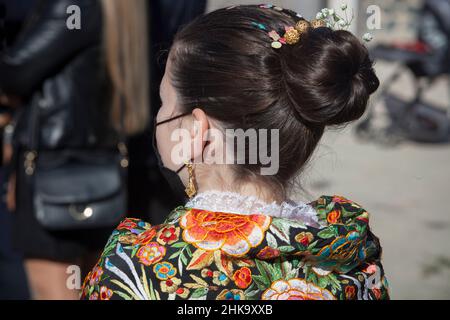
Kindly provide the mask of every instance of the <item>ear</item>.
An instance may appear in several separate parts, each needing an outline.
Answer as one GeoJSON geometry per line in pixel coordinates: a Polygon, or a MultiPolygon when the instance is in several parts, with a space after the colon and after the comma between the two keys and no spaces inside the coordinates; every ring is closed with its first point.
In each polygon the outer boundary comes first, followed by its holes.
{"type": "Polygon", "coordinates": [[[193,127],[191,133],[192,144],[191,146],[192,150],[191,154],[193,159],[198,159],[199,161],[203,161],[202,157],[206,142],[205,138],[207,132],[210,127],[210,123],[208,117],[203,110],[197,108],[192,111],[193,123],[193,127]]]}

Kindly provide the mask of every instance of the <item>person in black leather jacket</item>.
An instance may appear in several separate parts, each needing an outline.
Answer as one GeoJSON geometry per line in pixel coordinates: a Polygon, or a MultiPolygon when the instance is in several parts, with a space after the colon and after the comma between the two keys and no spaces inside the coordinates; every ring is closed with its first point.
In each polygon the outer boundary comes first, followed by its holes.
{"type": "MultiPolygon", "coordinates": [[[[24,102],[19,111],[15,137],[18,169],[23,163],[23,152],[29,144],[30,103],[42,103],[40,148],[53,150],[61,148],[113,148],[117,142],[116,135],[109,122],[111,88],[102,53],[102,14],[99,0],[41,0],[18,41],[0,59],[0,91],[11,100],[19,98],[24,102]],[[81,8],[83,28],[79,31],[70,30],[64,27],[67,18],[66,7],[75,4],[81,8]]],[[[19,169],[16,218],[15,239],[19,249],[25,254],[30,282],[36,298],[74,298],[73,291],[67,291],[65,287],[66,268],[71,264],[80,264],[79,258],[91,252],[102,248],[110,231],[95,232],[95,238],[88,233],[49,233],[37,224],[33,217],[17,214],[19,212],[33,211],[30,197],[22,192],[19,169]]],[[[147,132],[129,138],[130,159],[129,182],[129,208],[132,215],[142,211],[145,217],[151,206],[170,206],[174,200],[157,168],[151,147],[151,127],[147,132]]],[[[150,52],[151,88],[151,106],[159,106],[158,90],[164,67],[157,58],[161,50],[168,48],[177,29],[204,11],[206,0],[161,0],[149,2],[150,26],[149,40],[152,44],[150,52]]],[[[152,108],[152,113],[156,113],[158,108],[152,108]]]]}
{"type": "Polygon", "coordinates": [[[100,2],[96,0],[40,0],[15,43],[0,56],[0,89],[7,102],[19,98],[23,105],[17,108],[16,125],[14,141],[15,147],[15,168],[17,185],[16,206],[14,214],[13,238],[15,246],[25,257],[25,264],[33,296],[37,299],[76,299],[78,292],[66,287],[67,269],[71,264],[82,265],[88,255],[101,249],[106,241],[109,230],[100,230],[100,236],[90,237],[88,231],[73,232],[51,232],[43,228],[34,217],[32,199],[28,191],[23,166],[24,152],[29,147],[31,114],[32,105],[38,104],[41,111],[39,137],[39,150],[55,150],[67,148],[86,149],[114,148],[117,143],[117,134],[108,120],[110,105],[110,85],[103,61],[102,46],[102,13],[100,2]],[[82,15],[82,30],[70,30],[66,27],[67,9],[69,5],[79,5],[82,15]]]}

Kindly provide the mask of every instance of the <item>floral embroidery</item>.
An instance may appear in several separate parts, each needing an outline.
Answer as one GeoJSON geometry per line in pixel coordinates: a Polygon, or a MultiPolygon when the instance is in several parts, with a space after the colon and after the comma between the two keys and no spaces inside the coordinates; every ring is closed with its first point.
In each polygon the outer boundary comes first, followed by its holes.
{"type": "Polygon", "coordinates": [[[167,262],[161,262],[163,263],[159,263],[154,266],[153,270],[158,280],[167,280],[173,277],[177,274],[177,271],[171,263],[167,262]]]}
{"type": "Polygon", "coordinates": [[[160,261],[161,261],[164,256],[166,252],[166,251],[165,247],[161,246],[157,243],[156,242],[152,242],[140,248],[136,255],[139,259],[139,262],[147,266],[151,265],[160,261]]]}
{"type": "Polygon", "coordinates": [[[102,286],[100,289],[100,299],[103,300],[110,300],[113,295],[113,291],[109,289],[105,286],[102,286]]]}
{"type": "Polygon", "coordinates": [[[355,298],[356,294],[356,290],[355,286],[349,286],[345,287],[345,295],[346,299],[351,300],[353,300],[355,298]]]}
{"type": "Polygon", "coordinates": [[[100,279],[103,274],[103,270],[102,267],[98,266],[95,266],[93,270],[90,274],[90,279],[89,283],[92,287],[93,286],[99,283],[100,279]]]}
{"type": "Polygon", "coordinates": [[[167,226],[162,229],[158,234],[158,242],[163,245],[172,244],[179,240],[180,229],[173,226],[167,226]]]}
{"type": "Polygon", "coordinates": [[[178,289],[178,287],[181,283],[181,279],[176,278],[172,278],[161,282],[161,291],[167,293],[171,294],[176,292],[178,289]]]}
{"type": "Polygon", "coordinates": [[[134,242],[134,244],[141,245],[146,245],[151,242],[156,235],[157,233],[157,228],[155,227],[152,228],[143,232],[138,235],[137,236],[134,242]]]}
{"type": "Polygon", "coordinates": [[[97,292],[93,292],[89,297],[89,300],[94,300],[92,301],[96,300],[99,300],[99,296],[97,292]]]}
{"type": "Polygon", "coordinates": [[[121,230],[125,229],[127,230],[131,230],[137,227],[138,226],[135,219],[127,219],[122,222],[121,222],[117,228],[117,230],[121,230]]]}
{"type": "Polygon", "coordinates": [[[257,254],[257,258],[261,260],[268,260],[276,258],[280,256],[280,251],[276,249],[267,246],[263,249],[257,254]]]}
{"type": "Polygon", "coordinates": [[[181,219],[180,224],[183,229],[183,237],[184,241],[204,250],[222,250],[232,256],[243,256],[252,248],[257,246],[264,240],[265,232],[270,227],[271,217],[262,215],[243,215],[219,213],[190,209],[181,219]]]}
{"type": "Polygon", "coordinates": [[[217,285],[227,286],[230,281],[230,279],[225,273],[217,271],[214,271],[213,274],[213,283],[217,285]]]}
{"type": "Polygon", "coordinates": [[[190,290],[186,288],[180,288],[176,290],[176,294],[180,297],[184,299],[185,299],[189,296],[190,292],[190,290]]]}
{"type": "Polygon", "coordinates": [[[217,300],[245,300],[245,295],[243,291],[241,290],[234,289],[232,290],[224,290],[217,296],[217,300]]]}
{"type": "Polygon", "coordinates": [[[153,226],[137,219],[127,219],[120,224],[109,239],[97,264],[85,279],[81,293],[81,299],[99,300],[120,299],[132,300],[189,299],[246,300],[260,299],[280,300],[389,299],[388,284],[379,258],[381,251],[379,240],[371,232],[369,226],[369,214],[357,204],[342,197],[331,197],[325,196],[310,204],[317,215],[317,226],[308,225],[299,220],[286,219],[258,214],[242,215],[179,207],[173,211],[165,225],[153,226]],[[369,279],[376,273],[380,280],[372,284],[369,279]]]}
{"type": "Polygon", "coordinates": [[[328,223],[333,224],[339,223],[340,222],[341,212],[338,210],[334,210],[328,214],[327,219],[328,223]]]}
{"type": "Polygon", "coordinates": [[[235,272],[233,276],[233,279],[235,283],[238,288],[244,289],[248,288],[252,281],[252,274],[250,269],[246,267],[243,267],[235,272]]]}
{"type": "Polygon", "coordinates": [[[304,247],[308,247],[311,242],[313,241],[314,237],[312,233],[308,232],[301,232],[295,236],[295,240],[299,243],[303,245],[304,247]]]}
{"type": "Polygon", "coordinates": [[[316,286],[301,279],[292,279],[288,281],[282,280],[277,281],[272,284],[270,288],[265,291],[262,296],[262,300],[335,300],[336,298],[327,290],[322,289],[316,286]]]}
{"type": "Polygon", "coordinates": [[[134,244],[136,242],[137,236],[134,234],[126,234],[128,235],[123,235],[119,237],[119,242],[125,244],[134,244]]]}

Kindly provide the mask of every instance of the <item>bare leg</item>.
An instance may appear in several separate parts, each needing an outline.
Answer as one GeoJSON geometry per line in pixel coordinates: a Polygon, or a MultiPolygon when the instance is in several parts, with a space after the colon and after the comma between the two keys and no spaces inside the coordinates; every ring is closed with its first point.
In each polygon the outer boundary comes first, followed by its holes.
{"type": "Polygon", "coordinates": [[[79,290],[70,290],[66,284],[68,276],[66,272],[69,264],[50,261],[46,260],[29,259],[25,261],[25,265],[28,277],[31,294],[34,300],[78,300],[79,296],[79,290]]]}

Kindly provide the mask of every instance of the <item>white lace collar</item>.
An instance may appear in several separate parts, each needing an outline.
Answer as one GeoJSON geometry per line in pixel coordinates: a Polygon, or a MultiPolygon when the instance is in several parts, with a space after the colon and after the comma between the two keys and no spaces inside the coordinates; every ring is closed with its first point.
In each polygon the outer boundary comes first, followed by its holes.
{"type": "Polygon", "coordinates": [[[212,191],[209,191],[198,194],[187,202],[186,207],[196,209],[238,214],[253,214],[258,213],[275,217],[297,220],[301,221],[307,225],[312,226],[319,226],[317,214],[315,210],[308,204],[300,202],[284,202],[278,205],[276,202],[266,203],[254,196],[244,196],[240,194],[232,192],[212,191]]]}

